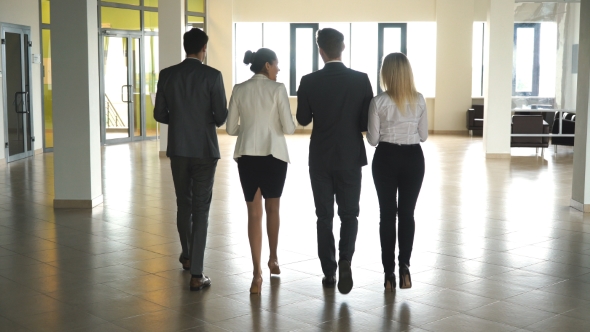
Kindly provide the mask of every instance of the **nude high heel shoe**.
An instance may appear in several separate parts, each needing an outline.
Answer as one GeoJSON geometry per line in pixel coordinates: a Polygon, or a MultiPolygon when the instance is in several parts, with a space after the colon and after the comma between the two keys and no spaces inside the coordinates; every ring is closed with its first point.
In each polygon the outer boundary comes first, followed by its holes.
{"type": "Polygon", "coordinates": [[[270,261],[269,259],[268,266],[270,270],[270,274],[272,277],[272,274],[279,275],[281,274],[281,271],[278,262],[278,260],[270,261]]]}
{"type": "Polygon", "coordinates": [[[263,281],[262,276],[258,276],[260,277],[254,277],[250,288],[250,294],[261,294],[262,282],[263,281]]]}

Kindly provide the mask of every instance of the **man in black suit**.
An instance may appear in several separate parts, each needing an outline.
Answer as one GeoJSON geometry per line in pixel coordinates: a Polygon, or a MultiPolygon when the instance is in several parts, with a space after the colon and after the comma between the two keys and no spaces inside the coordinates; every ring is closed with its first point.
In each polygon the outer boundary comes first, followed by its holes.
{"type": "Polygon", "coordinates": [[[317,31],[317,42],[325,67],[318,71],[302,77],[297,95],[298,99],[297,120],[303,126],[308,125],[313,119],[313,128],[311,136],[309,156],[309,170],[317,217],[317,230],[318,252],[324,274],[323,285],[332,288],[336,283],[336,269],[339,269],[338,289],[342,293],[349,293],[353,285],[351,265],[358,228],[359,202],[361,187],[361,166],[368,165],[362,132],[366,131],[369,105],[374,94],[367,74],[348,69],[341,61],[341,55],[344,48],[343,35],[335,29],[327,28],[317,31]],[[332,229],[334,213],[334,196],[338,205],[338,214],[341,220],[338,265],[335,258],[335,242],[332,229]]]}
{"type": "Polygon", "coordinates": [[[202,30],[194,28],[184,34],[184,48],[188,57],[179,64],[163,69],[160,73],[153,117],[160,123],[168,124],[168,138],[167,155],[170,159],[173,179],[177,200],[177,224],[182,250],[179,260],[185,270],[190,270],[192,277],[190,281],[190,290],[199,290],[211,285],[211,280],[202,274],[208,224],[208,219],[215,173],[217,162],[220,157],[216,129],[225,122],[228,114],[225,92],[221,72],[202,63],[206,55],[208,37],[202,30]]]}

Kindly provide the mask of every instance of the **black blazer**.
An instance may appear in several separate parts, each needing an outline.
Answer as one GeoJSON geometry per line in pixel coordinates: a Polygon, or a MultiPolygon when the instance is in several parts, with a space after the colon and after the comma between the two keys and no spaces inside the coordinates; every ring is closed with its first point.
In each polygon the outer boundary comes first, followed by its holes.
{"type": "Polygon", "coordinates": [[[223,125],[228,115],[227,104],[221,72],[204,64],[200,61],[195,59],[185,59],[184,61],[176,65],[163,69],[160,73],[154,111],[154,119],[161,123],[168,124],[168,134],[167,157],[176,156],[198,158],[220,158],[216,127],[223,125]]]}
{"type": "Polygon", "coordinates": [[[323,69],[302,77],[297,95],[298,104],[296,118],[300,125],[307,126],[313,119],[313,126],[309,151],[309,167],[314,169],[335,170],[345,170],[358,168],[367,165],[367,159],[362,132],[367,130],[368,114],[369,105],[373,96],[373,91],[367,74],[349,69],[340,62],[327,63],[323,69]]]}

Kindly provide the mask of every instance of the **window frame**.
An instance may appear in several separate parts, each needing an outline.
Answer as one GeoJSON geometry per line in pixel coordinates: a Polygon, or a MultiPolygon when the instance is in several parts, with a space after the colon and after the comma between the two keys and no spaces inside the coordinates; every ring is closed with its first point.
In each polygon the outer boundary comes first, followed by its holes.
{"type": "Polygon", "coordinates": [[[319,30],[319,23],[291,23],[290,26],[290,91],[289,96],[297,96],[296,67],[296,30],[303,28],[313,28],[313,37],[311,41],[313,45],[313,63],[312,72],[317,71],[319,67],[318,64],[319,59],[318,56],[319,52],[316,40],[317,31],[319,30]]]}
{"type": "Polygon", "coordinates": [[[540,63],[540,35],[541,23],[514,23],[513,50],[513,59],[512,82],[512,96],[539,96],[540,63]],[[517,47],[517,30],[523,28],[534,28],[534,39],[532,84],[532,90],[528,92],[516,92],[516,69],[517,47]]]}
{"type": "Polygon", "coordinates": [[[381,77],[380,72],[384,55],[383,43],[384,41],[384,30],[387,28],[401,28],[401,53],[407,56],[407,23],[378,23],[378,48],[377,71],[377,92],[380,93],[384,91],[381,88],[381,77]]]}

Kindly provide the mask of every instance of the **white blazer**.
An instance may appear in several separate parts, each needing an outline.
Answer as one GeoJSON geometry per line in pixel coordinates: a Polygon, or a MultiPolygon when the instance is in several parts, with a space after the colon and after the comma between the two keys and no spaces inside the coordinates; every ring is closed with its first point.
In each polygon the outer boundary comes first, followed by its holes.
{"type": "Polygon", "coordinates": [[[261,74],[257,74],[247,81],[234,85],[229,107],[229,113],[226,125],[226,130],[229,135],[238,136],[234,153],[234,160],[243,155],[258,156],[272,155],[276,158],[286,162],[290,162],[284,134],[294,134],[295,126],[291,113],[288,96],[284,84],[273,81],[261,74]]]}

